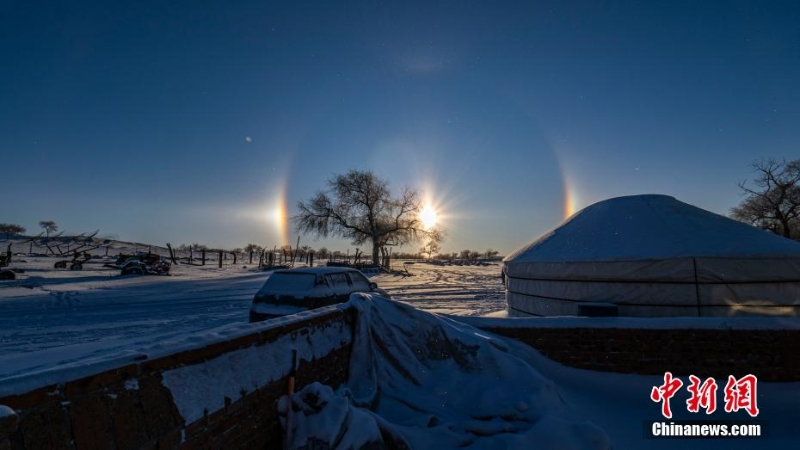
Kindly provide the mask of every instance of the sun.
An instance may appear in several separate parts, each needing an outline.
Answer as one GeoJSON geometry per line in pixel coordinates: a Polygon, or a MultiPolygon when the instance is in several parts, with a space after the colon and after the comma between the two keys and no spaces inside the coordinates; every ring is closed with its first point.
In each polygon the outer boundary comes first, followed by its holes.
{"type": "Polygon", "coordinates": [[[422,224],[425,229],[430,229],[436,226],[438,222],[438,214],[433,206],[428,204],[419,212],[419,218],[422,224]]]}

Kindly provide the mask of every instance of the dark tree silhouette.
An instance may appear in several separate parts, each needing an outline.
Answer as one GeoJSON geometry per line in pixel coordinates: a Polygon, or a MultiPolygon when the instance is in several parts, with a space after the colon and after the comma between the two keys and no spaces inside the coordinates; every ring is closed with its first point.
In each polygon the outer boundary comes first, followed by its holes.
{"type": "Polygon", "coordinates": [[[56,222],[52,221],[39,221],[39,226],[44,229],[46,233],[46,237],[49,237],[50,232],[56,232],[58,229],[56,222]]]}
{"type": "Polygon", "coordinates": [[[337,236],[351,239],[354,245],[372,243],[372,258],[374,263],[379,263],[382,249],[388,246],[400,245],[430,237],[435,234],[436,230],[426,230],[418,216],[422,206],[417,191],[405,188],[397,198],[391,195],[388,182],[379,178],[370,171],[352,170],[343,175],[337,175],[328,181],[329,189],[325,192],[320,191],[306,202],[298,202],[299,213],[292,218],[298,232],[314,234],[318,237],[337,236]]]}
{"type": "Polygon", "coordinates": [[[792,161],[776,160],[771,160],[753,163],[753,168],[756,175],[753,181],[754,188],[747,187],[746,182],[738,184],[747,197],[737,206],[731,209],[731,217],[735,219],[775,233],[785,237],[800,240],[800,159],[792,161]]]}
{"type": "Polygon", "coordinates": [[[21,226],[16,224],[12,224],[2,223],[0,226],[0,233],[4,233],[6,241],[12,235],[16,235],[20,234],[25,233],[26,229],[21,226]]]}

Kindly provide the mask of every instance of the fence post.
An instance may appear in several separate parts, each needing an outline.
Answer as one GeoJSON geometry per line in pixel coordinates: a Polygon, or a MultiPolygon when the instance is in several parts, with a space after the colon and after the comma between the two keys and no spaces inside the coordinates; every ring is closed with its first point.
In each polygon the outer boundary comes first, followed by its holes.
{"type": "Polygon", "coordinates": [[[204,249],[201,250],[202,266],[205,266],[206,260],[206,250],[204,249]]]}
{"type": "Polygon", "coordinates": [[[249,264],[251,264],[252,266],[253,260],[253,251],[251,250],[249,254],[249,264]]]}
{"type": "Polygon", "coordinates": [[[224,253],[221,249],[219,252],[218,260],[218,264],[219,268],[222,268],[223,264],[223,261],[224,253]]]}

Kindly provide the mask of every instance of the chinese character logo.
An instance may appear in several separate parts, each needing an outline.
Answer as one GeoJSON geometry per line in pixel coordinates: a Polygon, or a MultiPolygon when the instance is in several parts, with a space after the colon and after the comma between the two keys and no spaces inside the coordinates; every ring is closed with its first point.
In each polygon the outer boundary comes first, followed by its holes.
{"type": "MultiPolygon", "coordinates": [[[[729,374],[724,390],[724,412],[729,413],[736,412],[741,409],[745,410],[751,417],[756,417],[759,413],[757,402],[757,376],[749,374],[738,379],[729,374]]],[[[690,384],[686,387],[691,396],[686,400],[687,410],[692,413],[698,413],[702,407],[707,415],[717,411],[717,392],[718,386],[715,380],[709,377],[701,383],[701,379],[693,375],[689,376],[690,384]]],[[[672,372],[665,372],[663,385],[652,387],[650,397],[653,402],[662,404],[662,415],[668,419],[672,419],[672,411],[669,402],[684,384],[680,379],[673,377],[672,372]]]]}
{"type": "Polygon", "coordinates": [[[707,414],[713,413],[716,409],[716,400],[717,384],[713,378],[707,378],[700,386],[700,379],[694,375],[690,375],[690,384],[687,388],[692,395],[687,401],[687,408],[689,412],[697,413],[701,407],[705,409],[707,414]]]}
{"type": "Polygon", "coordinates": [[[682,386],[683,382],[679,379],[673,377],[671,372],[666,372],[664,376],[664,384],[660,386],[652,388],[650,397],[653,402],[662,402],[662,413],[665,418],[672,418],[672,414],[669,401],[682,386]]]}
{"type": "Polygon", "coordinates": [[[737,380],[730,374],[724,390],[725,407],[724,408],[726,412],[735,412],[742,408],[752,417],[756,417],[759,412],[757,405],[757,380],[756,376],[749,374],[737,380]]]}

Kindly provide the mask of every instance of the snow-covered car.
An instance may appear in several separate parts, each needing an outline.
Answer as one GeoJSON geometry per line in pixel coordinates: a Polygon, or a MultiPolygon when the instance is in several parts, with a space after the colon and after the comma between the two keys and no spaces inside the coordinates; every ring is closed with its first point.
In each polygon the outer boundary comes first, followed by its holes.
{"type": "Polygon", "coordinates": [[[378,287],[376,283],[369,281],[365,275],[356,269],[344,267],[310,267],[275,271],[266,281],[262,288],[255,294],[250,311],[250,322],[256,322],[325,306],[346,302],[352,293],[363,292],[377,293],[385,298],[389,298],[388,293],[378,287]]]}
{"type": "Polygon", "coordinates": [[[148,274],[163,275],[168,275],[171,265],[168,261],[163,260],[159,255],[149,255],[151,256],[139,257],[131,257],[124,259],[122,263],[115,266],[121,270],[121,275],[144,275],[148,274]]]}

